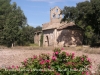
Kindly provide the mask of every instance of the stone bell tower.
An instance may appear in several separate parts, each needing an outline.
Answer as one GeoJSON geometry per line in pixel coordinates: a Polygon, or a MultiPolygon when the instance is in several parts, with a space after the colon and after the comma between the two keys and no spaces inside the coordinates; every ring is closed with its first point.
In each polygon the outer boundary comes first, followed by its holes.
{"type": "Polygon", "coordinates": [[[57,6],[53,8],[50,10],[50,22],[53,23],[60,23],[60,22],[62,18],[61,9],[57,6]]]}

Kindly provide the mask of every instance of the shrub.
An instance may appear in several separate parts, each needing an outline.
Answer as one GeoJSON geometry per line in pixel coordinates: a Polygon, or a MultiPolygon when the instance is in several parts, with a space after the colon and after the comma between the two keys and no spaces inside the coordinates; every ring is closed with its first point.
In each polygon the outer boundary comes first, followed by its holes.
{"type": "Polygon", "coordinates": [[[91,67],[91,63],[90,59],[86,56],[84,55],[75,57],[75,54],[73,53],[69,53],[62,51],[60,50],[62,49],[56,48],[55,48],[53,53],[51,57],[49,54],[41,54],[38,56],[34,55],[32,58],[26,59],[22,62],[22,65],[24,66],[20,67],[13,67],[15,66],[10,67],[7,69],[5,70],[11,70],[9,71],[4,71],[4,69],[2,69],[0,73],[3,75],[12,75],[10,74],[14,75],[12,74],[17,75],[90,75],[89,72],[89,68],[91,67]],[[10,71],[12,70],[17,70],[15,71],[10,71]]]}

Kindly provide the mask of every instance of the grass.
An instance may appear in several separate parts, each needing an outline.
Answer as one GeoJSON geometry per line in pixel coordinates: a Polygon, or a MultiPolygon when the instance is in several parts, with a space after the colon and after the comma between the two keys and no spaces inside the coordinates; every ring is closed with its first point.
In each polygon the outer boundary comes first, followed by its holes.
{"type": "Polygon", "coordinates": [[[95,48],[87,46],[78,46],[74,47],[65,47],[64,49],[68,50],[77,51],[81,51],[85,53],[94,54],[100,54],[100,48],[95,48]]]}
{"type": "MultiPolygon", "coordinates": [[[[72,47],[68,46],[70,47],[64,47],[65,50],[80,51],[81,51],[85,53],[94,54],[100,54],[100,48],[95,48],[87,46],[78,46],[74,47],[76,46],[72,47]]],[[[17,49],[30,50],[52,50],[56,47],[40,47],[36,44],[31,44],[28,46],[17,46],[13,47],[13,49],[17,49]]],[[[7,47],[3,46],[0,46],[0,49],[5,49],[6,48],[7,50],[7,47]]],[[[61,46],[60,48],[62,48],[61,46]]]]}
{"type": "MultiPolygon", "coordinates": [[[[96,48],[86,47],[81,46],[78,46],[74,47],[64,47],[65,50],[80,51],[81,51],[85,53],[94,54],[100,54],[100,48],[96,48]]],[[[31,44],[30,46],[29,46],[24,47],[26,46],[22,47],[24,46],[20,47],[18,48],[22,48],[26,50],[52,50],[56,47],[40,47],[35,44],[31,44]]],[[[16,46],[15,49],[17,48],[16,46]]]]}
{"type": "Polygon", "coordinates": [[[39,45],[37,44],[31,44],[28,46],[39,47],[39,45]]]}
{"type": "Polygon", "coordinates": [[[82,51],[85,53],[94,54],[100,54],[100,48],[96,48],[88,47],[82,47],[77,50],[82,51]]]}

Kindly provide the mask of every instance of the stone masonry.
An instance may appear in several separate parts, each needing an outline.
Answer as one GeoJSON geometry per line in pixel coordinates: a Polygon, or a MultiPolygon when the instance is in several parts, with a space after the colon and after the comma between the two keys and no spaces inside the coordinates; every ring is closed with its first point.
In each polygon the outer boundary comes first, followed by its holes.
{"type": "Polygon", "coordinates": [[[50,22],[42,24],[42,28],[43,38],[43,46],[46,47],[50,46],[54,47],[58,47],[59,46],[60,47],[61,45],[61,47],[65,46],[74,45],[82,45],[83,37],[83,32],[81,28],[80,28],[72,22],[69,23],[65,22],[62,23],[61,21],[63,17],[63,15],[61,13],[61,9],[57,6],[51,9],[50,10],[50,22]]]}

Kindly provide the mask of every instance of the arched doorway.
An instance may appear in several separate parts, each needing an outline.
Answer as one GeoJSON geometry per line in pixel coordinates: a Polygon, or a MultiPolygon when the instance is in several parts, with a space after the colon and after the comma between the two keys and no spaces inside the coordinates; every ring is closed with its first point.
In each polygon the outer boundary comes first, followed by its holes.
{"type": "Polygon", "coordinates": [[[46,36],[47,43],[46,44],[48,47],[49,45],[49,38],[50,37],[46,36]]]}

